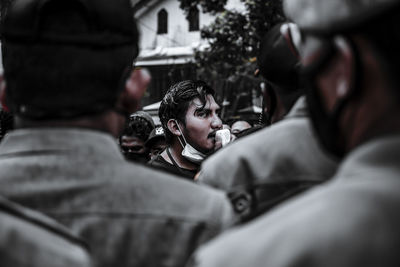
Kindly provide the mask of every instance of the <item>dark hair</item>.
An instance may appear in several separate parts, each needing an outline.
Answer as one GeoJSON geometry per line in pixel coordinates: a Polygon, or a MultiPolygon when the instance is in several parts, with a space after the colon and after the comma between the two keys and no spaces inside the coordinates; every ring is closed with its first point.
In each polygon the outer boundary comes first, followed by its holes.
{"type": "MultiPolygon", "coordinates": [[[[45,6],[39,11],[30,11],[33,2],[25,5],[19,1],[19,5],[26,13],[33,12],[32,16],[38,24],[37,28],[23,31],[17,28],[31,19],[28,15],[24,17],[10,8],[3,24],[3,41],[2,45],[3,55],[4,75],[7,82],[7,102],[13,113],[32,119],[46,119],[69,118],[93,114],[98,114],[114,107],[120,88],[119,84],[124,70],[132,66],[133,61],[137,54],[137,30],[132,18],[129,25],[136,29],[125,35],[133,38],[128,42],[120,42],[118,38],[122,36],[120,28],[127,27],[118,25],[128,16],[125,12],[124,18],[111,28],[104,11],[99,17],[89,16],[84,9],[84,5],[78,0],[73,1],[66,0],[62,1],[47,1],[45,6]],[[109,38],[99,39],[107,34],[109,38]]],[[[96,2],[97,9],[105,8],[110,5],[105,1],[96,2]]],[[[116,8],[124,8],[128,1],[120,0],[116,8]]]]}
{"type": "Polygon", "coordinates": [[[166,140],[169,145],[172,140],[172,134],[169,130],[167,124],[170,119],[175,119],[180,122],[186,125],[185,117],[190,103],[193,99],[198,98],[202,102],[203,106],[206,104],[206,95],[210,94],[214,96],[214,90],[203,81],[185,80],[172,85],[166,93],[161,103],[159,110],[159,116],[160,120],[165,132],[166,140]]]}

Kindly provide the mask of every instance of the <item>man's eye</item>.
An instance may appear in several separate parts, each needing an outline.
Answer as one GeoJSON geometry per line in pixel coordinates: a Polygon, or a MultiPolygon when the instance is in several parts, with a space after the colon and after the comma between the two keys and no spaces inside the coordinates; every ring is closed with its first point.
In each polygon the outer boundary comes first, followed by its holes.
{"type": "Polygon", "coordinates": [[[209,114],[209,112],[207,111],[199,111],[195,114],[199,117],[200,117],[204,118],[208,116],[209,114]]]}

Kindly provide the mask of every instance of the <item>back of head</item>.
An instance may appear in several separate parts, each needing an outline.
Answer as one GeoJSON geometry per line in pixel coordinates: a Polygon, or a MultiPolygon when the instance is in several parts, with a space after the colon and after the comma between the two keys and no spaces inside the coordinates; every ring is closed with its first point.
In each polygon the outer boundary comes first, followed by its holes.
{"type": "Polygon", "coordinates": [[[277,24],[266,33],[261,41],[259,54],[257,57],[257,62],[259,67],[259,71],[268,82],[272,83],[275,93],[279,96],[281,101],[287,110],[289,110],[295,101],[302,93],[302,92],[299,82],[299,60],[294,51],[288,44],[283,35],[280,29],[286,25],[284,24],[277,24]]]}
{"type": "MultiPolygon", "coordinates": [[[[400,42],[400,34],[398,30],[398,26],[400,22],[400,1],[396,0],[367,0],[355,1],[337,0],[333,1],[325,0],[321,1],[317,0],[286,0],[284,3],[285,14],[297,24],[303,34],[318,36],[319,40],[331,38],[338,34],[347,35],[352,35],[356,34],[370,41],[376,52],[378,52],[389,68],[390,75],[398,82],[397,66],[400,61],[400,53],[397,46],[400,42]],[[336,13],[331,11],[336,9],[336,13]]],[[[310,41],[310,47],[312,46],[310,41]]]]}
{"type": "Polygon", "coordinates": [[[300,29],[302,39],[299,48],[304,73],[310,85],[307,91],[307,99],[309,112],[314,130],[323,148],[331,154],[341,158],[360,145],[376,137],[398,132],[398,123],[400,96],[398,88],[400,84],[399,71],[400,53],[398,47],[400,40],[400,34],[398,27],[400,20],[400,0],[361,0],[357,1],[337,0],[286,0],[284,6],[286,14],[297,24],[300,29]],[[346,116],[357,112],[358,116],[346,116]]]}
{"type": "Polygon", "coordinates": [[[281,32],[281,28],[284,24],[277,24],[266,33],[260,43],[260,51],[257,60],[260,72],[264,78],[282,88],[289,90],[294,90],[298,89],[298,71],[299,61],[294,52],[290,48],[281,32]]]}
{"type": "Polygon", "coordinates": [[[97,114],[114,107],[120,89],[121,77],[124,71],[131,66],[138,52],[138,34],[129,0],[116,0],[112,1],[102,0],[14,0],[13,4],[8,9],[1,28],[2,38],[3,61],[7,86],[7,103],[13,112],[18,116],[35,120],[48,119],[66,119],[78,117],[84,115],[97,114]]]}
{"type": "Polygon", "coordinates": [[[171,143],[172,139],[172,133],[169,132],[167,124],[170,119],[174,119],[184,124],[185,126],[185,116],[187,112],[189,105],[193,99],[198,98],[205,106],[206,102],[206,95],[210,94],[214,96],[214,90],[210,87],[203,81],[198,81],[186,80],[177,83],[170,87],[166,93],[161,103],[159,110],[159,114],[160,120],[165,132],[167,143],[171,143]]]}

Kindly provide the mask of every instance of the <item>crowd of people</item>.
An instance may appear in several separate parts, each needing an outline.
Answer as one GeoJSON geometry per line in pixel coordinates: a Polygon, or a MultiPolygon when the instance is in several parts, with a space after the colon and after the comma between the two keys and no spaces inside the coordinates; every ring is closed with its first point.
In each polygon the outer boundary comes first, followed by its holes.
{"type": "Polygon", "coordinates": [[[311,267],[400,266],[399,248],[400,168],[397,157],[400,153],[400,104],[398,69],[400,53],[397,49],[400,0],[283,0],[287,21],[271,28],[261,40],[257,59],[258,72],[268,85],[263,92],[268,125],[254,125],[243,119],[226,124],[220,117],[214,89],[202,80],[184,80],[172,85],[162,99],[159,110],[160,125],[156,125],[151,116],[139,108],[140,100],[152,78],[145,69],[132,67],[139,51],[139,37],[129,0],[14,0],[2,16],[1,33],[4,72],[1,77],[0,160],[0,265],[18,267],[89,267],[158,266],[215,267],[226,266],[311,267]]]}

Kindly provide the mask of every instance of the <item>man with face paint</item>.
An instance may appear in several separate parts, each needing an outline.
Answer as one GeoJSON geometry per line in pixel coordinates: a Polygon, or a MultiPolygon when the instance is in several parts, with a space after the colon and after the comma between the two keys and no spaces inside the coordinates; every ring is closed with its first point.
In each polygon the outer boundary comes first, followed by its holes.
{"type": "MultiPolygon", "coordinates": [[[[0,145],[0,194],[13,201],[44,213],[70,228],[90,245],[95,267],[125,266],[183,266],[196,247],[235,222],[235,215],[224,193],[187,182],[170,175],[125,160],[116,141],[124,126],[128,114],[136,111],[141,97],[150,81],[150,77],[144,69],[136,69],[132,72],[132,65],[138,53],[139,36],[133,16],[131,0],[14,0],[2,21],[1,35],[4,72],[7,85],[1,94],[2,106],[10,108],[15,117],[15,129],[5,136],[0,145]]],[[[53,266],[62,266],[55,257],[53,266]]]]}
{"type": "Polygon", "coordinates": [[[159,111],[159,116],[166,135],[167,148],[157,157],[149,163],[152,166],[180,175],[189,179],[193,179],[198,170],[200,164],[207,156],[215,151],[219,147],[216,143],[216,131],[222,129],[222,122],[218,115],[219,107],[214,98],[214,90],[202,81],[197,81],[185,80],[174,85],[168,90],[161,103],[159,111]]]}
{"type": "Polygon", "coordinates": [[[285,13],[298,24],[303,35],[299,49],[305,73],[311,85],[308,89],[309,107],[315,131],[322,146],[342,161],[341,165],[331,181],[285,204],[255,221],[218,238],[199,251],[193,262],[195,266],[258,266],[281,267],[297,266],[352,267],[400,266],[400,257],[398,251],[400,243],[400,163],[400,111],[399,76],[400,52],[398,48],[400,41],[400,0],[362,0],[358,1],[336,0],[284,0],[285,13]],[[249,245],[242,246],[247,240],[249,245]]]}

